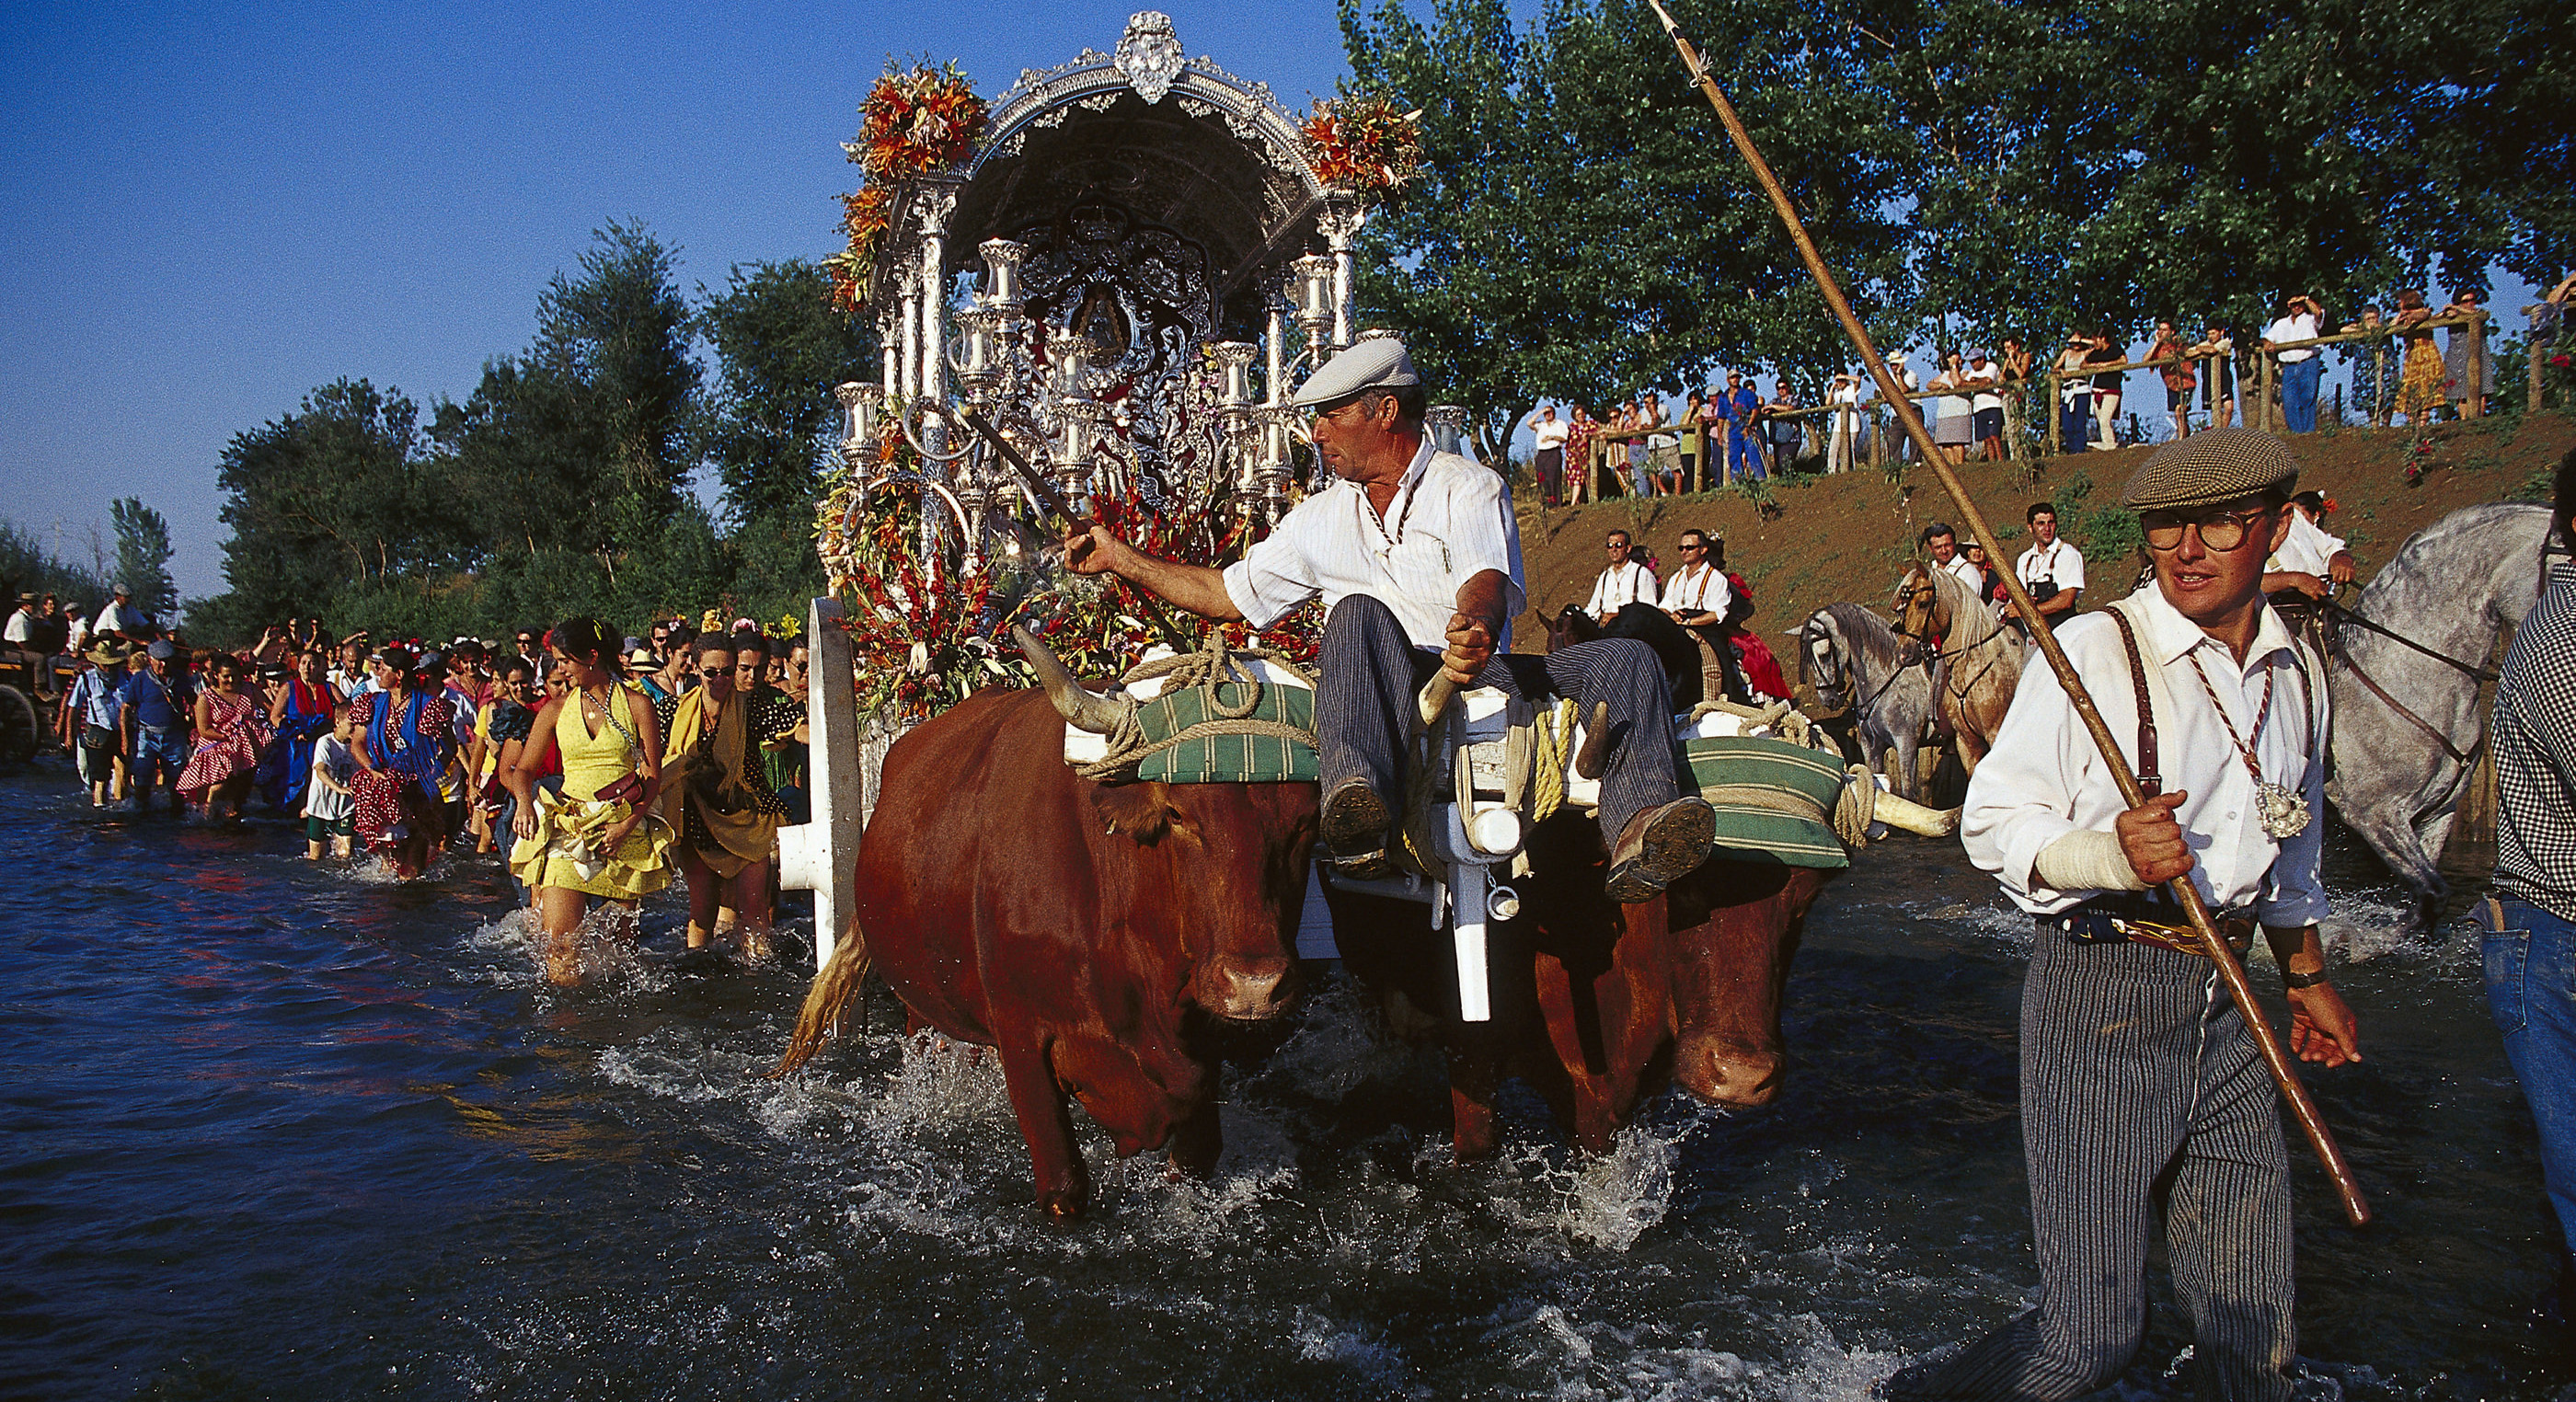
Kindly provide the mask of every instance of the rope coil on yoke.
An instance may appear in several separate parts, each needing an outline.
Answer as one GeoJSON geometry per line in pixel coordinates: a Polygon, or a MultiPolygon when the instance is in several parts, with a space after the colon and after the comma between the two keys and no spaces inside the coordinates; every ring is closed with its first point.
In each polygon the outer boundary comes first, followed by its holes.
{"type": "Polygon", "coordinates": [[[1158,677],[1168,678],[1163,694],[1195,689],[1206,692],[1206,705],[1215,718],[1194,723],[1158,741],[1147,740],[1133,699],[1123,706],[1117,724],[1104,738],[1103,758],[1074,766],[1077,776],[1102,784],[1130,777],[1145,758],[1194,740],[1228,734],[1272,737],[1313,746],[1316,738],[1312,730],[1253,716],[1264,692],[1264,682],[1246,663],[1254,659],[1265,661],[1314,690],[1314,677],[1275,649],[1256,647],[1228,649],[1221,632],[1211,629],[1200,651],[1141,662],[1122,676],[1121,686],[1158,677]],[[1229,682],[1245,687],[1246,696],[1238,706],[1223,703],[1219,684],[1229,682]]]}

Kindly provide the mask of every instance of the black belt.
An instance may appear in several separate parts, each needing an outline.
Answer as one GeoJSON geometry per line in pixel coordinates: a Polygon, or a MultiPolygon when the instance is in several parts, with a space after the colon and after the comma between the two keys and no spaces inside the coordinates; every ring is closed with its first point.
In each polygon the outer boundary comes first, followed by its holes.
{"type": "MultiPolygon", "coordinates": [[[[2089,944],[2143,943],[2206,959],[2208,950],[2180,904],[2166,896],[2143,893],[2109,893],[2056,913],[2035,917],[2040,928],[2060,933],[2073,942],[2089,944]]],[[[2241,958],[2250,951],[2257,921],[2240,910],[2211,912],[2222,936],[2241,958]]]]}

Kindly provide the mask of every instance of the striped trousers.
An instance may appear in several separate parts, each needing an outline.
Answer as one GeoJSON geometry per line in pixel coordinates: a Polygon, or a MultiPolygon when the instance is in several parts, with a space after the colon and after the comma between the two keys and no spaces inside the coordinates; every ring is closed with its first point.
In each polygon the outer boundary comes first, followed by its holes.
{"type": "Polygon", "coordinates": [[[2079,944],[2043,927],[2035,941],[2021,1012],[2021,1111],[2041,1288],[2039,1306],[1956,1354],[1902,1371],[1882,1388],[1890,1399],[2071,1399],[2103,1387],[2128,1367],[2144,1340],[2147,1322],[2146,1264],[2159,1207],[2162,1213],[2175,1294],[2194,1331],[2197,1390],[2205,1398],[2286,1400],[2292,1393],[2285,1371],[2294,1351],[2292,1249],[2287,1159],[2273,1085],[2213,966],[2204,960],[2144,944],[2079,944]]]}
{"type": "MultiPolygon", "coordinates": [[[[1352,777],[1365,778],[1391,809],[1402,808],[1402,758],[1420,688],[1436,670],[1437,654],[1414,647],[1393,613],[1376,598],[1355,594],[1338,600],[1327,617],[1317,662],[1319,688],[1315,703],[1320,781],[1325,794],[1352,777]]],[[[1533,702],[1559,697],[1574,698],[1588,722],[1595,701],[1608,703],[1613,748],[1600,782],[1601,829],[1606,845],[1614,845],[1632,814],[1681,797],[1664,674],[1651,648],[1633,639],[1603,639],[1576,645],[1544,657],[1497,653],[1476,681],[1533,702]]]]}

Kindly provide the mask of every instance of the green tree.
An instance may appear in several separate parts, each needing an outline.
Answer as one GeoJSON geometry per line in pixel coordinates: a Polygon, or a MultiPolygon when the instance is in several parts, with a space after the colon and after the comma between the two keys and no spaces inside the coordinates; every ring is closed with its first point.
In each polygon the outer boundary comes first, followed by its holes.
{"type": "Polygon", "coordinates": [[[704,455],[718,473],[733,518],[740,527],[791,528],[801,535],[810,522],[822,467],[830,458],[842,422],[832,389],[845,381],[873,378],[874,337],[856,318],[831,305],[829,280],[818,266],[801,260],[733,267],[722,294],[700,289],[703,305],[696,325],[717,356],[720,384],[705,404],[704,455]]]}
{"type": "Polygon", "coordinates": [[[312,391],[297,411],[235,436],[222,455],[216,479],[226,498],[221,514],[232,533],[223,546],[227,593],[197,605],[191,619],[227,635],[321,610],[349,584],[461,562],[456,510],[439,480],[441,464],[428,459],[417,426],[417,406],[397,390],[379,391],[365,379],[342,379],[312,391]]]}
{"type": "MultiPolygon", "coordinates": [[[[1647,387],[1673,393],[1700,384],[1715,366],[1774,367],[1813,393],[1848,355],[1779,226],[1643,0],[1555,0],[1521,33],[1502,0],[1437,0],[1428,28],[1392,0],[1367,13],[1357,0],[1342,0],[1341,21],[1355,89],[1385,93],[1421,113],[1424,173],[1369,222],[1359,292],[1370,313],[1402,328],[1437,397],[1467,404],[1489,457],[1534,401],[1551,396],[1594,404],[1647,387]]],[[[1732,6],[1683,0],[1675,14],[1704,49],[1864,315],[1903,301],[1908,290],[1903,231],[1892,214],[1902,137],[1889,126],[1883,103],[1861,85],[1848,29],[1784,0],[1732,6]]]]}
{"type": "Polygon", "coordinates": [[[128,586],[136,603],[149,613],[163,616],[176,602],[176,590],[167,566],[174,553],[165,518],[136,497],[114,499],[109,512],[116,541],[116,557],[119,580],[128,586]]]}

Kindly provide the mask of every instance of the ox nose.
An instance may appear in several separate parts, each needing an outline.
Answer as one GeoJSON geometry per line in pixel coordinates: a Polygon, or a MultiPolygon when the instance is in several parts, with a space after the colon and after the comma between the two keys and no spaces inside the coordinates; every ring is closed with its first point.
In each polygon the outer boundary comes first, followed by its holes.
{"type": "Polygon", "coordinates": [[[1777,1095],[1784,1079],[1785,1059],[1779,1048],[1750,1046],[1713,1036],[1685,1034],[1675,1052],[1675,1077],[1690,1094],[1704,1102],[1729,1108],[1754,1108],[1769,1104],[1777,1095]]]}
{"type": "Polygon", "coordinates": [[[1229,962],[1212,969],[1210,1010],[1223,1018],[1240,1021],[1262,1021],[1283,1013],[1294,991],[1296,967],[1292,959],[1229,962]]]}

